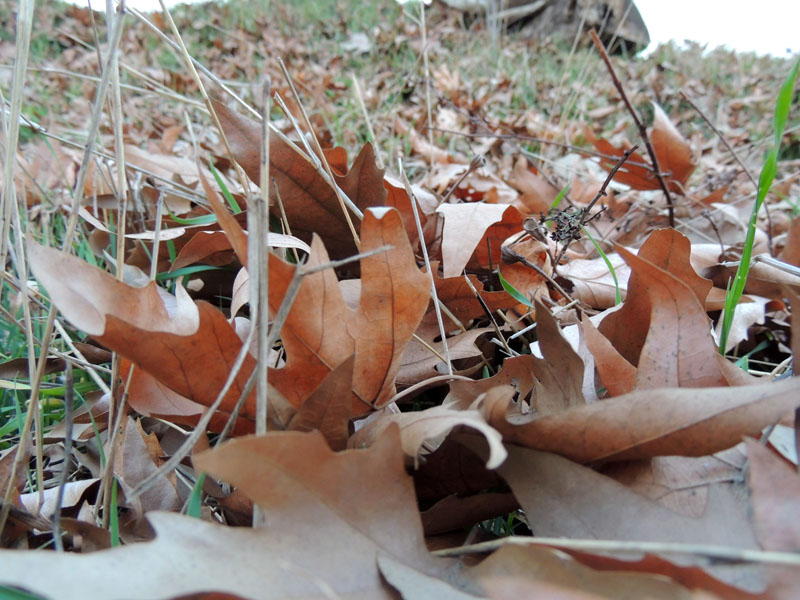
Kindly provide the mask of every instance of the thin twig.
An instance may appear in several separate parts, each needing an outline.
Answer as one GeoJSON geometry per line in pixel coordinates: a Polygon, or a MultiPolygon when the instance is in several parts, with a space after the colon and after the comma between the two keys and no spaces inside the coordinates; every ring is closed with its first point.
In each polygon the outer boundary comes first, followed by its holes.
{"type": "Polygon", "coordinates": [[[668,212],[668,219],[669,227],[675,228],[674,206],[671,195],[661,173],[657,157],[651,143],[645,127],[627,96],[607,53],[595,30],[593,28],[590,32],[594,43],[604,62],[612,78],[613,82],[625,105],[634,120],[640,136],[644,142],[651,160],[653,170],[666,199],[668,212]]]}
{"type": "Polygon", "coordinates": [[[471,173],[481,166],[484,161],[484,155],[477,155],[479,156],[474,156],[466,170],[461,174],[445,193],[440,204],[443,204],[447,202],[449,198],[466,178],[471,173]]]}
{"type": "MultiPolygon", "coordinates": [[[[587,155],[610,160],[615,160],[619,157],[591,149],[553,141],[522,134],[485,132],[481,133],[470,133],[447,129],[439,128],[432,128],[436,131],[462,137],[473,138],[489,138],[505,140],[519,140],[557,147],[587,155]]],[[[635,161],[628,161],[629,166],[638,166],[649,169],[652,167],[648,164],[635,161]]]]}
{"type": "Polygon", "coordinates": [[[260,179],[261,197],[255,199],[255,211],[254,229],[248,231],[249,238],[254,242],[251,247],[255,252],[255,256],[249,252],[250,257],[256,258],[257,278],[257,286],[251,286],[251,298],[255,298],[257,306],[255,327],[258,331],[256,418],[255,434],[265,434],[267,430],[268,394],[268,358],[270,348],[267,344],[268,314],[269,248],[267,244],[269,195],[269,145],[270,81],[267,77],[264,83],[262,93],[262,119],[260,163],[260,179]]]}
{"type": "Polygon", "coordinates": [[[744,562],[796,566],[800,566],[800,553],[755,550],[708,544],[690,544],[667,542],[623,541],[513,536],[470,545],[434,551],[433,555],[447,557],[478,553],[488,553],[506,545],[533,545],[593,552],[661,553],[693,555],[733,562],[744,562]]]}
{"type": "Polygon", "coordinates": [[[526,258],[507,246],[502,246],[501,253],[503,262],[507,264],[512,264],[515,262],[520,262],[535,271],[549,283],[560,294],[569,302],[573,302],[573,298],[564,290],[552,276],[548,274],[537,265],[533,263],[526,258]]]}
{"type": "Polygon", "coordinates": [[[230,158],[242,189],[245,194],[249,188],[248,180],[241,167],[236,160],[232,150],[229,144],[224,130],[211,102],[210,98],[200,77],[193,61],[186,47],[182,37],[172,17],[163,0],[159,0],[162,11],[166,18],[172,32],[178,41],[180,56],[184,60],[191,75],[199,89],[204,102],[223,143],[227,154],[230,158]]]}

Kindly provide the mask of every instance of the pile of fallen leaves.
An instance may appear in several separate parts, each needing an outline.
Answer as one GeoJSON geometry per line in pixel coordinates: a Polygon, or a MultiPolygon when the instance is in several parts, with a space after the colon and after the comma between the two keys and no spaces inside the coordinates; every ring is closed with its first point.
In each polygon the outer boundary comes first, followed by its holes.
{"type": "MultiPolygon", "coordinates": [[[[717,137],[685,136],[676,117],[655,102],[646,139],[653,153],[631,147],[631,116],[617,97],[585,110],[595,126],[572,120],[560,126],[539,108],[502,116],[487,110],[511,85],[499,79],[469,93],[455,72],[433,62],[431,105],[422,81],[412,85],[389,122],[376,123],[376,140],[388,130],[405,141],[407,155],[389,160],[386,144],[359,144],[355,158],[328,144],[335,136],[322,112],[305,109],[338,85],[316,62],[287,69],[310,92],[305,101],[272,64],[271,104],[285,109],[245,111],[210,79],[209,122],[202,129],[170,116],[124,132],[128,210],[123,263],[113,259],[120,214],[111,111],[99,130],[109,149],[93,158],[74,207],[69,190],[79,182],[82,154],[60,140],[33,140],[20,150],[16,194],[41,226],[74,212],[83,259],[28,231],[23,252],[32,275],[27,302],[33,319],[46,320],[50,301],[58,310],[57,339],[36,342],[63,349],[39,359],[64,375],[66,403],[73,404],[72,369],[98,370],[100,383],[55,425],[4,438],[0,482],[4,493],[0,583],[52,598],[322,597],[765,598],[795,598],[800,592],[800,480],[797,473],[800,335],[791,335],[792,308],[799,307],[800,228],[790,203],[798,194],[796,161],[784,160],[756,235],[755,261],[724,352],[718,348],[718,325],[756,189],[717,137]],[[442,131],[461,138],[451,145],[437,143],[442,131]]],[[[197,78],[153,68],[151,89],[186,94],[200,112],[197,78]]],[[[737,124],[746,98],[727,105],[729,142],[742,150],[751,135],[737,124]]],[[[442,47],[455,23],[452,15],[430,25],[434,43],[442,47]]],[[[252,47],[235,37],[215,47],[228,57],[252,47]]],[[[66,62],[92,61],[89,50],[67,53],[66,62]]],[[[10,258],[5,281],[20,282],[10,258]]],[[[74,10],[71,17],[88,23],[89,12],[74,10]]],[[[375,81],[365,111],[381,92],[375,81]]]]}

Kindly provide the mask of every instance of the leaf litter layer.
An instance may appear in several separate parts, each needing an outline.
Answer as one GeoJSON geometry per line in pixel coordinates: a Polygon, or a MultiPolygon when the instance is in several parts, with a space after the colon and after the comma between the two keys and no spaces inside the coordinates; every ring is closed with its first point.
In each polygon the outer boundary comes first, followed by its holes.
{"type": "MultiPolygon", "coordinates": [[[[723,354],[718,349],[720,314],[742,244],[778,89],[791,64],[748,56],[662,48],[649,60],[611,56],[609,74],[595,49],[566,50],[507,32],[494,38],[481,17],[473,21],[435,4],[422,22],[417,8],[299,5],[246,14],[234,3],[212,12],[186,6],[171,16],[128,14],[119,46],[92,47],[106,36],[103,14],[61,6],[38,7],[25,88],[16,92],[24,116],[18,152],[4,192],[6,278],[2,290],[4,354],[0,484],[3,491],[0,584],[45,597],[213,597],[506,597],[535,594],[556,598],[792,598],[797,594],[800,543],[790,515],[800,496],[797,479],[798,341],[790,322],[798,303],[797,144],[792,118],[782,138],[778,175],[757,222],[753,266],[723,354]],[[109,96],[123,101],[101,113],[98,150],[84,165],[80,124],[114,52],[121,68],[120,86],[110,77],[109,96]],[[197,78],[187,64],[189,54],[200,64],[197,78]],[[259,116],[269,120],[268,144],[259,116]]],[[[2,39],[0,53],[9,58],[26,42],[2,39]]]]}

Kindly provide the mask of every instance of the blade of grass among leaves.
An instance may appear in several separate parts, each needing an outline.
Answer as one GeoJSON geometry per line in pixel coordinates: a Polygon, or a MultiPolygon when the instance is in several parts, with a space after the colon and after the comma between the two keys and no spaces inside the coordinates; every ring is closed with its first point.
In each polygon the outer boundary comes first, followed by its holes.
{"type": "Polygon", "coordinates": [[[781,87],[777,97],[773,119],[774,139],[772,148],[767,153],[758,182],[757,194],[750,217],[739,266],[726,296],[719,348],[720,354],[726,352],[728,338],[733,321],[736,308],[743,294],[750,268],[758,216],[776,175],[779,152],[793,100],[795,85],[800,67],[800,58],[798,58],[781,87]]]}

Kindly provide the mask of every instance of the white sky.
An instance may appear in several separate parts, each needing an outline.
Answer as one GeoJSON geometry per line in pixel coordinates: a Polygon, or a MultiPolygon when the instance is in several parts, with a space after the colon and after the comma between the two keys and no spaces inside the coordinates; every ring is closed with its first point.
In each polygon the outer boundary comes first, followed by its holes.
{"type": "Polygon", "coordinates": [[[800,0],[634,0],[649,30],[651,40],[656,43],[674,39],[679,42],[688,39],[707,44],[709,49],[722,45],[740,51],[750,51],[784,57],[800,52],[800,0]]]}
{"type": "MultiPolygon", "coordinates": [[[[741,51],[752,51],[786,57],[790,54],[800,52],[800,0],[634,0],[649,30],[653,47],[659,43],[673,39],[679,42],[688,39],[707,44],[709,49],[722,45],[741,51]]],[[[142,10],[156,10],[159,6],[158,0],[127,0],[128,4],[142,10]]],[[[92,0],[94,8],[103,8],[106,0],[92,0]]],[[[87,0],[69,0],[76,4],[86,5],[87,0]]],[[[169,6],[178,4],[180,0],[165,0],[169,6]]],[[[368,0],[374,2],[389,2],[393,0],[368,0]]],[[[335,0],[318,0],[323,2],[335,0]]]]}

